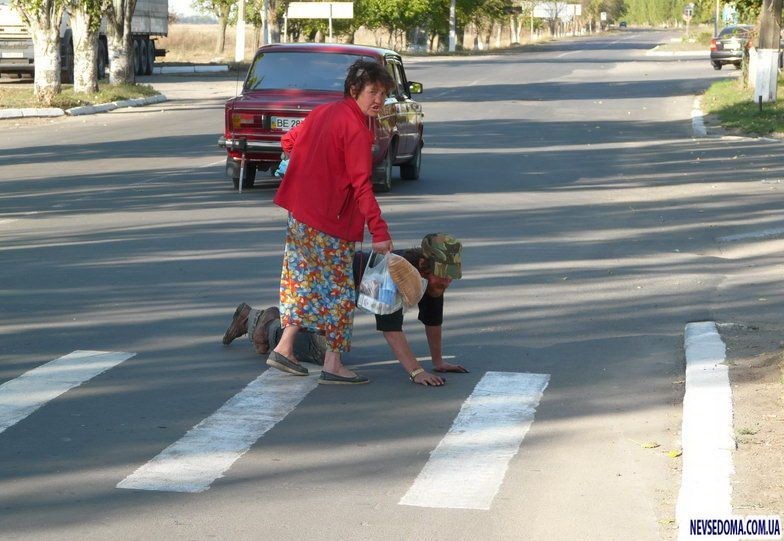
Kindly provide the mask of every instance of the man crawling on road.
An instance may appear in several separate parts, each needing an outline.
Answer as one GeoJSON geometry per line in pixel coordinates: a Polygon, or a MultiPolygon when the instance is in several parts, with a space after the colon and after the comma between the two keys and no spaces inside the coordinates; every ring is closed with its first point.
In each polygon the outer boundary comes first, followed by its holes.
{"type": "MultiPolygon", "coordinates": [[[[418,269],[421,276],[427,280],[426,290],[418,304],[419,314],[418,319],[424,324],[434,372],[443,373],[450,372],[465,373],[469,371],[462,366],[445,362],[442,356],[442,329],[444,293],[454,279],[460,279],[462,275],[461,264],[462,244],[449,234],[434,233],[424,236],[420,248],[394,251],[418,269]]],[[[255,309],[242,302],[236,309],[231,323],[223,336],[223,344],[228,345],[237,338],[247,333],[254,348],[259,354],[266,354],[278,344],[282,335],[279,310],[276,306],[262,310],[255,309]]],[[[426,371],[414,355],[403,331],[403,308],[389,315],[376,315],[376,329],[381,331],[397,359],[409,375],[412,382],[427,386],[442,386],[445,382],[444,378],[426,371]]],[[[323,335],[303,329],[295,339],[294,354],[297,360],[323,365],[326,343],[323,335]]],[[[353,269],[355,283],[359,285],[369,254],[358,252],[354,256],[353,269]]]]}

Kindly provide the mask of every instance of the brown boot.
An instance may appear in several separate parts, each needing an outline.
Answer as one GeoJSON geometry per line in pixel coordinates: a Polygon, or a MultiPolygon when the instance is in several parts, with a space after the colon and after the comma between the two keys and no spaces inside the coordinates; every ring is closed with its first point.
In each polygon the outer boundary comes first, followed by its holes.
{"type": "Polygon", "coordinates": [[[235,339],[247,333],[248,316],[250,312],[250,306],[244,303],[240,303],[235,311],[232,321],[225,333],[222,340],[224,345],[228,345],[235,339]]]}
{"type": "Polygon", "coordinates": [[[260,354],[268,354],[270,347],[268,336],[268,328],[270,323],[275,320],[280,318],[280,313],[278,308],[273,306],[264,310],[253,332],[252,339],[254,349],[260,354]]]}

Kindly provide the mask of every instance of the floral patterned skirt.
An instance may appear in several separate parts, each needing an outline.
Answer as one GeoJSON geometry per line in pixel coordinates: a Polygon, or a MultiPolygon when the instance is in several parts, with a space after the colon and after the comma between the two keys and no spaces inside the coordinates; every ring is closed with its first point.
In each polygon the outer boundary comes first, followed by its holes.
{"type": "Polygon", "coordinates": [[[285,328],[292,325],[325,335],[328,349],[335,352],[349,352],[353,323],[353,316],[355,305],[355,287],[352,272],[352,264],[356,243],[330,236],[296,220],[289,213],[281,277],[280,294],[281,325],[285,328]]]}

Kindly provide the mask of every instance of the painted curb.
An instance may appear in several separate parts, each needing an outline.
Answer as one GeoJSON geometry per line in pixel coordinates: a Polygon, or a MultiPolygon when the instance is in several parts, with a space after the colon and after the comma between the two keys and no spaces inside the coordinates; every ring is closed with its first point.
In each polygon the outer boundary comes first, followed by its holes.
{"type": "Polygon", "coordinates": [[[709,58],[709,51],[660,51],[655,48],[650,50],[646,51],[646,56],[676,57],[685,57],[699,59],[705,58],[709,58]]]}
{"type": "Polygon", "coordinates": [[[159,103],[167,101],[165,95],[159,95],[143,98],[137,98],[102,104],[75,107],[65,110],[57,108],[45,108],[5,109],[0,110],[0,119],[28,118],[39,117],[54,117],[66,115],[73,116],[77,116],[107,112],[120,108],[129,107],[135,107],[159,103]]]}
{"type": "Polygon", "coordinates": [[[704,113],[701,108],[701,96],[696,96],[693,102],[691,114],[692,120],[692,136],[696,138],[703,137],[707,137],[707,130],[704,121],[704,113]]]}
{"type": "Polygon", "coordinates": [[[686,360],[681,438],[683,451],[681,485],[676,504],[676,520],[678,524],[678,540],[691,539],[688,527],[690,519],[732,516],[731,487],[731,477],[734,472],[732,458],[735,447],[732,423],[732,395],[729,380],[729,368],[726,362],[726,347],[713,321],[687,323],[684,332],[684,348],[686,360]]]}
{"type": "Polygon", "coordinates": [[[0,109],[0,119],[4,119],[36,117],[53,117],[62,116],[65,114],[63,110],[59,108],[41,108],[37,109],[33,108],[26,108],[22,109],[16,108],[18,109],[0,109]]]}
{"type": "Polygon", "coordinates": [[[180,66],[158,67],[153,69],[153,74],[171,74],[194,73],[209,73],[228,72],[229,68],[228,65],[210,65],[208,66],[180,66]]]}

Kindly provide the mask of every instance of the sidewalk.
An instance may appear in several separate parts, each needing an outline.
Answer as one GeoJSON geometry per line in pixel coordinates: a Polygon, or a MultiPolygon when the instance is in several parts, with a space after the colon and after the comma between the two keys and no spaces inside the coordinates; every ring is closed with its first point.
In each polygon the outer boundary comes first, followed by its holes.
{"type": "MultiPolygon", "coordinates": [[[[125,107],[138,107],[167,101],[166,96],[161,94],[145,98],[138,98],[107,103],[69,108],[64,110],[60,108],[22,108],[0,109],[0,120],[7,119],[43,117],[75,116],[102,113],[125,107]]],[[[205,66],[194,65],[190,66],[175,66],[157,67],[153,69],[154,74],[214,73],[228,72],[228,65],[209,65],[205,66]]]]}

